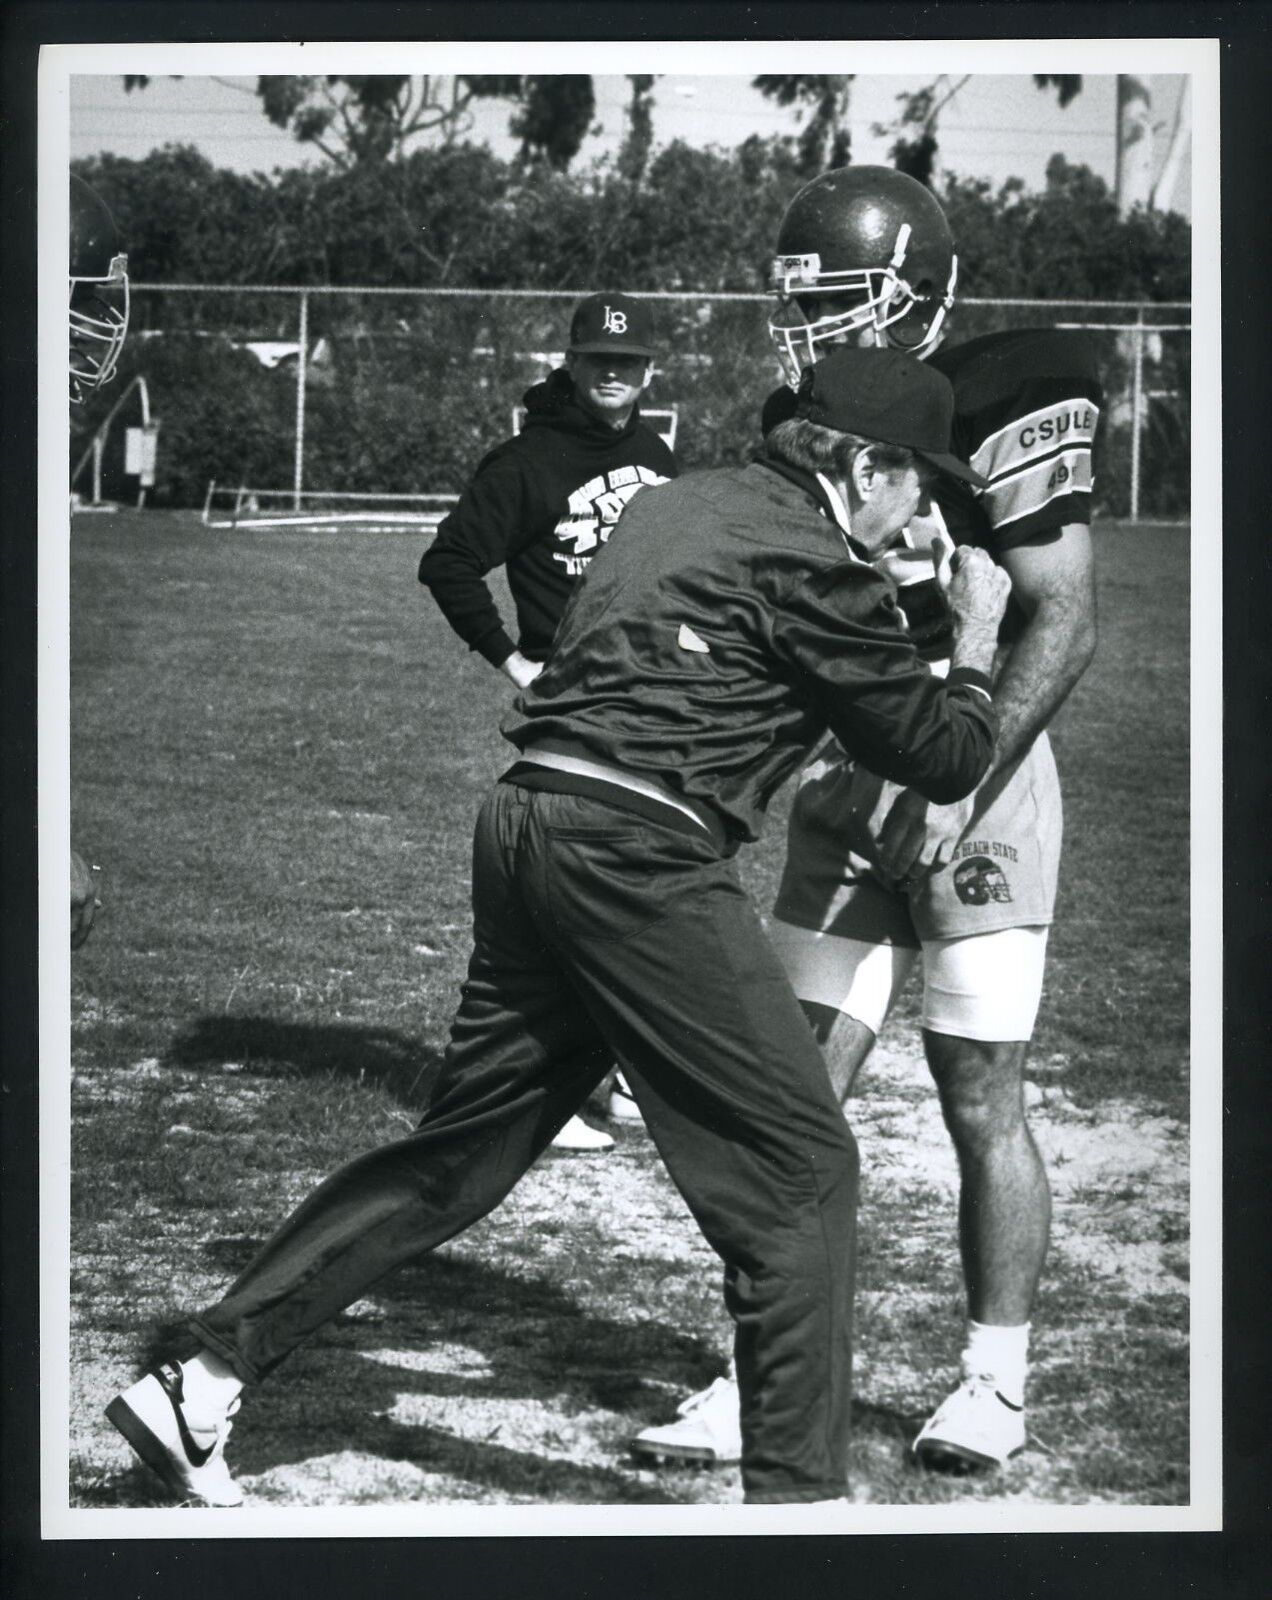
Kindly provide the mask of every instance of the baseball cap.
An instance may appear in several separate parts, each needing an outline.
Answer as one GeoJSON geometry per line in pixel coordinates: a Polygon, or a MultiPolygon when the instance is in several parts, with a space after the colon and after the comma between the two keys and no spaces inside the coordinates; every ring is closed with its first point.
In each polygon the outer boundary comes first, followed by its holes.
{"type": "Polygon", "coordinates": [[[647,304],[623,293],[598,293],[582,300],[575,310],[571,325],[569,350],[570,354],[631,354],[649,357],[655,356],[653,315],[647,304]]]}
{"type": "Polygon", "coordinates": [[[802,373],[796,404],[796,414],[822,426],[888,444],[906,447],[939,471],[980,489],[989,486],[986,479],[950,452],[950,433],[954,408],[953,388],[945,376],[911,355],[889,348],[840,346],[802,373]]]}

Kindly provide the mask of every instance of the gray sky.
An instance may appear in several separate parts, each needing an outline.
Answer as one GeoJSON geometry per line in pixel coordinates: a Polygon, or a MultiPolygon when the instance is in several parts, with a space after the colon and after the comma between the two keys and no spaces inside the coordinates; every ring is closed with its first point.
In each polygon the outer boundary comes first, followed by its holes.
{"type": "MultiPolygon", "coordinates": [[[[255,76],[211,75],[153,78],[148,89],[126,93],[119,73],[71,78],[70,152],[73,158],[108,151],[136,159],[167,143],[193,143],[216,165],[240,171],[262,171],[325,159],[268,122],[254,93],[255,76]]],[[[1061,111],[1054,90],[1038,91],[1029,74],[971,74],[942,113],[939,128],[941,162],[962,177],[984,177],[996,185],[1012,175],[1039,189],[1049,157],[1057,151],[1113,183],[1115,155],[1115,76],[1087,72],[1081,94],[1061,111]]],[[[654,131],[657,145],[680,138],[696,145],[736,146],[751,134],[796,133],[800,127],[794,111],[778,107],[749,86],[752,74],[713,75],[696,72],[660,75],[654,87],[654,131]]],[[[891,136],[876,136],[872,126],[895,119],[898,94],[933,81],[937,73],[929,69],[908,74],[859,74],[853,84],[852,127],[854,160],[886,162],[891,136]]],[[[630,86],[623,75],[596,75],[596,132],[587,139],[574,165],[614,150],[621,139],[630,86]]],[[[1159,74],[1152,78],[1156,171],[1164,163],[1183,78],[1159,74]]],[[[510,108],[506,102],[477,102],[471,138],[508,157],[517,146],[507,133],[510,108]]],[[[1192,163],[1185,157],[1170,205],[1188,215],[1192,163]]],[[[945,81],[950,89],[967,75],[959,71],[945,81]]],[[[238,64],[246,64],[253,52],[244,47],[238,64]]]]}

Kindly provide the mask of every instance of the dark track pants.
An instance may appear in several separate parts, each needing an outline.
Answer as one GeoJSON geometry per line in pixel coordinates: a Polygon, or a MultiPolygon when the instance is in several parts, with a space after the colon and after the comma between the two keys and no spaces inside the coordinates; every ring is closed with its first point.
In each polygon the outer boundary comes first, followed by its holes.
{"type": "Polygon", "coordinates": [[[321,1185],[294,1213],[218,1304],[193,1321],[192,1332],[250,1383],[270,1372],[294,1347],[396,1267],[445,1241],[495,1208],[618,1056],[657,1148],[707,1239],[726,1264],[742,1403],[743,1483],[749,1502],[808,1502],[844,1494],[850,1410],[851,1326],[857,1181],[856,1146],[833,1095],[818,1046],[735,872],[711,842],[590,797],[531,791],[506,783],[496,786],[479,816],[474,847],[475,947],[434,1099],[415,1134],[356,1159],[321,1185]]]}

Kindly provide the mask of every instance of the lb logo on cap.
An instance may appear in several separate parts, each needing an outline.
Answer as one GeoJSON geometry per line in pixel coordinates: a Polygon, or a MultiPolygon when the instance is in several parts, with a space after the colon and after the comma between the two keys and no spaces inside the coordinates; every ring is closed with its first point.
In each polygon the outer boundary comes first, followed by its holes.
{"type": "Polygon", "coordinates": [[[656,354],[652,311],[646,303],[622,293],[600,293],[581,300],[574,313],[571,324],[569,350],[571,354],[630,354],[651,358],[656,354]]]}

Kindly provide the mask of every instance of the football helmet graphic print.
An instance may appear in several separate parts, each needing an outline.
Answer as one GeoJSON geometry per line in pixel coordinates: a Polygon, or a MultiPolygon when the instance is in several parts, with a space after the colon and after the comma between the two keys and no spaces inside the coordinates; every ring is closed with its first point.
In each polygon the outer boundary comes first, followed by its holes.
{"type": "Polygon", "coordinates": [[[954,302],[958,264],[949,227],[939,203],[926,187],[908,175],[878,165],[833,169],[804,186],[790,203],[780,225],[769,284],[779,303],[769,325],[791,385],[797,385],[800,372],[825,353],[824,346],[847,339],[866,327],[875,330],[875,341],[923,357],[935,347],[946,314],[954,302]]]}
{"type": "Polygon", "coordinates": [[[987,905],[992,902],[1011,903],[1012,896],[1006,876],[997,864],[984,855],[976,855],[964,861],[954,871],[953,882],[956,894],[963,904],[976,906],[987,905]]]}
{"type": "Polygon", "coordinates": [[[72,402],[79,403],[87,392],[111,381],[127,333],[129,313],[129,291],[126,256],[119,252],[115,226],[107,206],[87,183],[72,174],[70,181],[69,281],[70,383],[72,402]]]}

